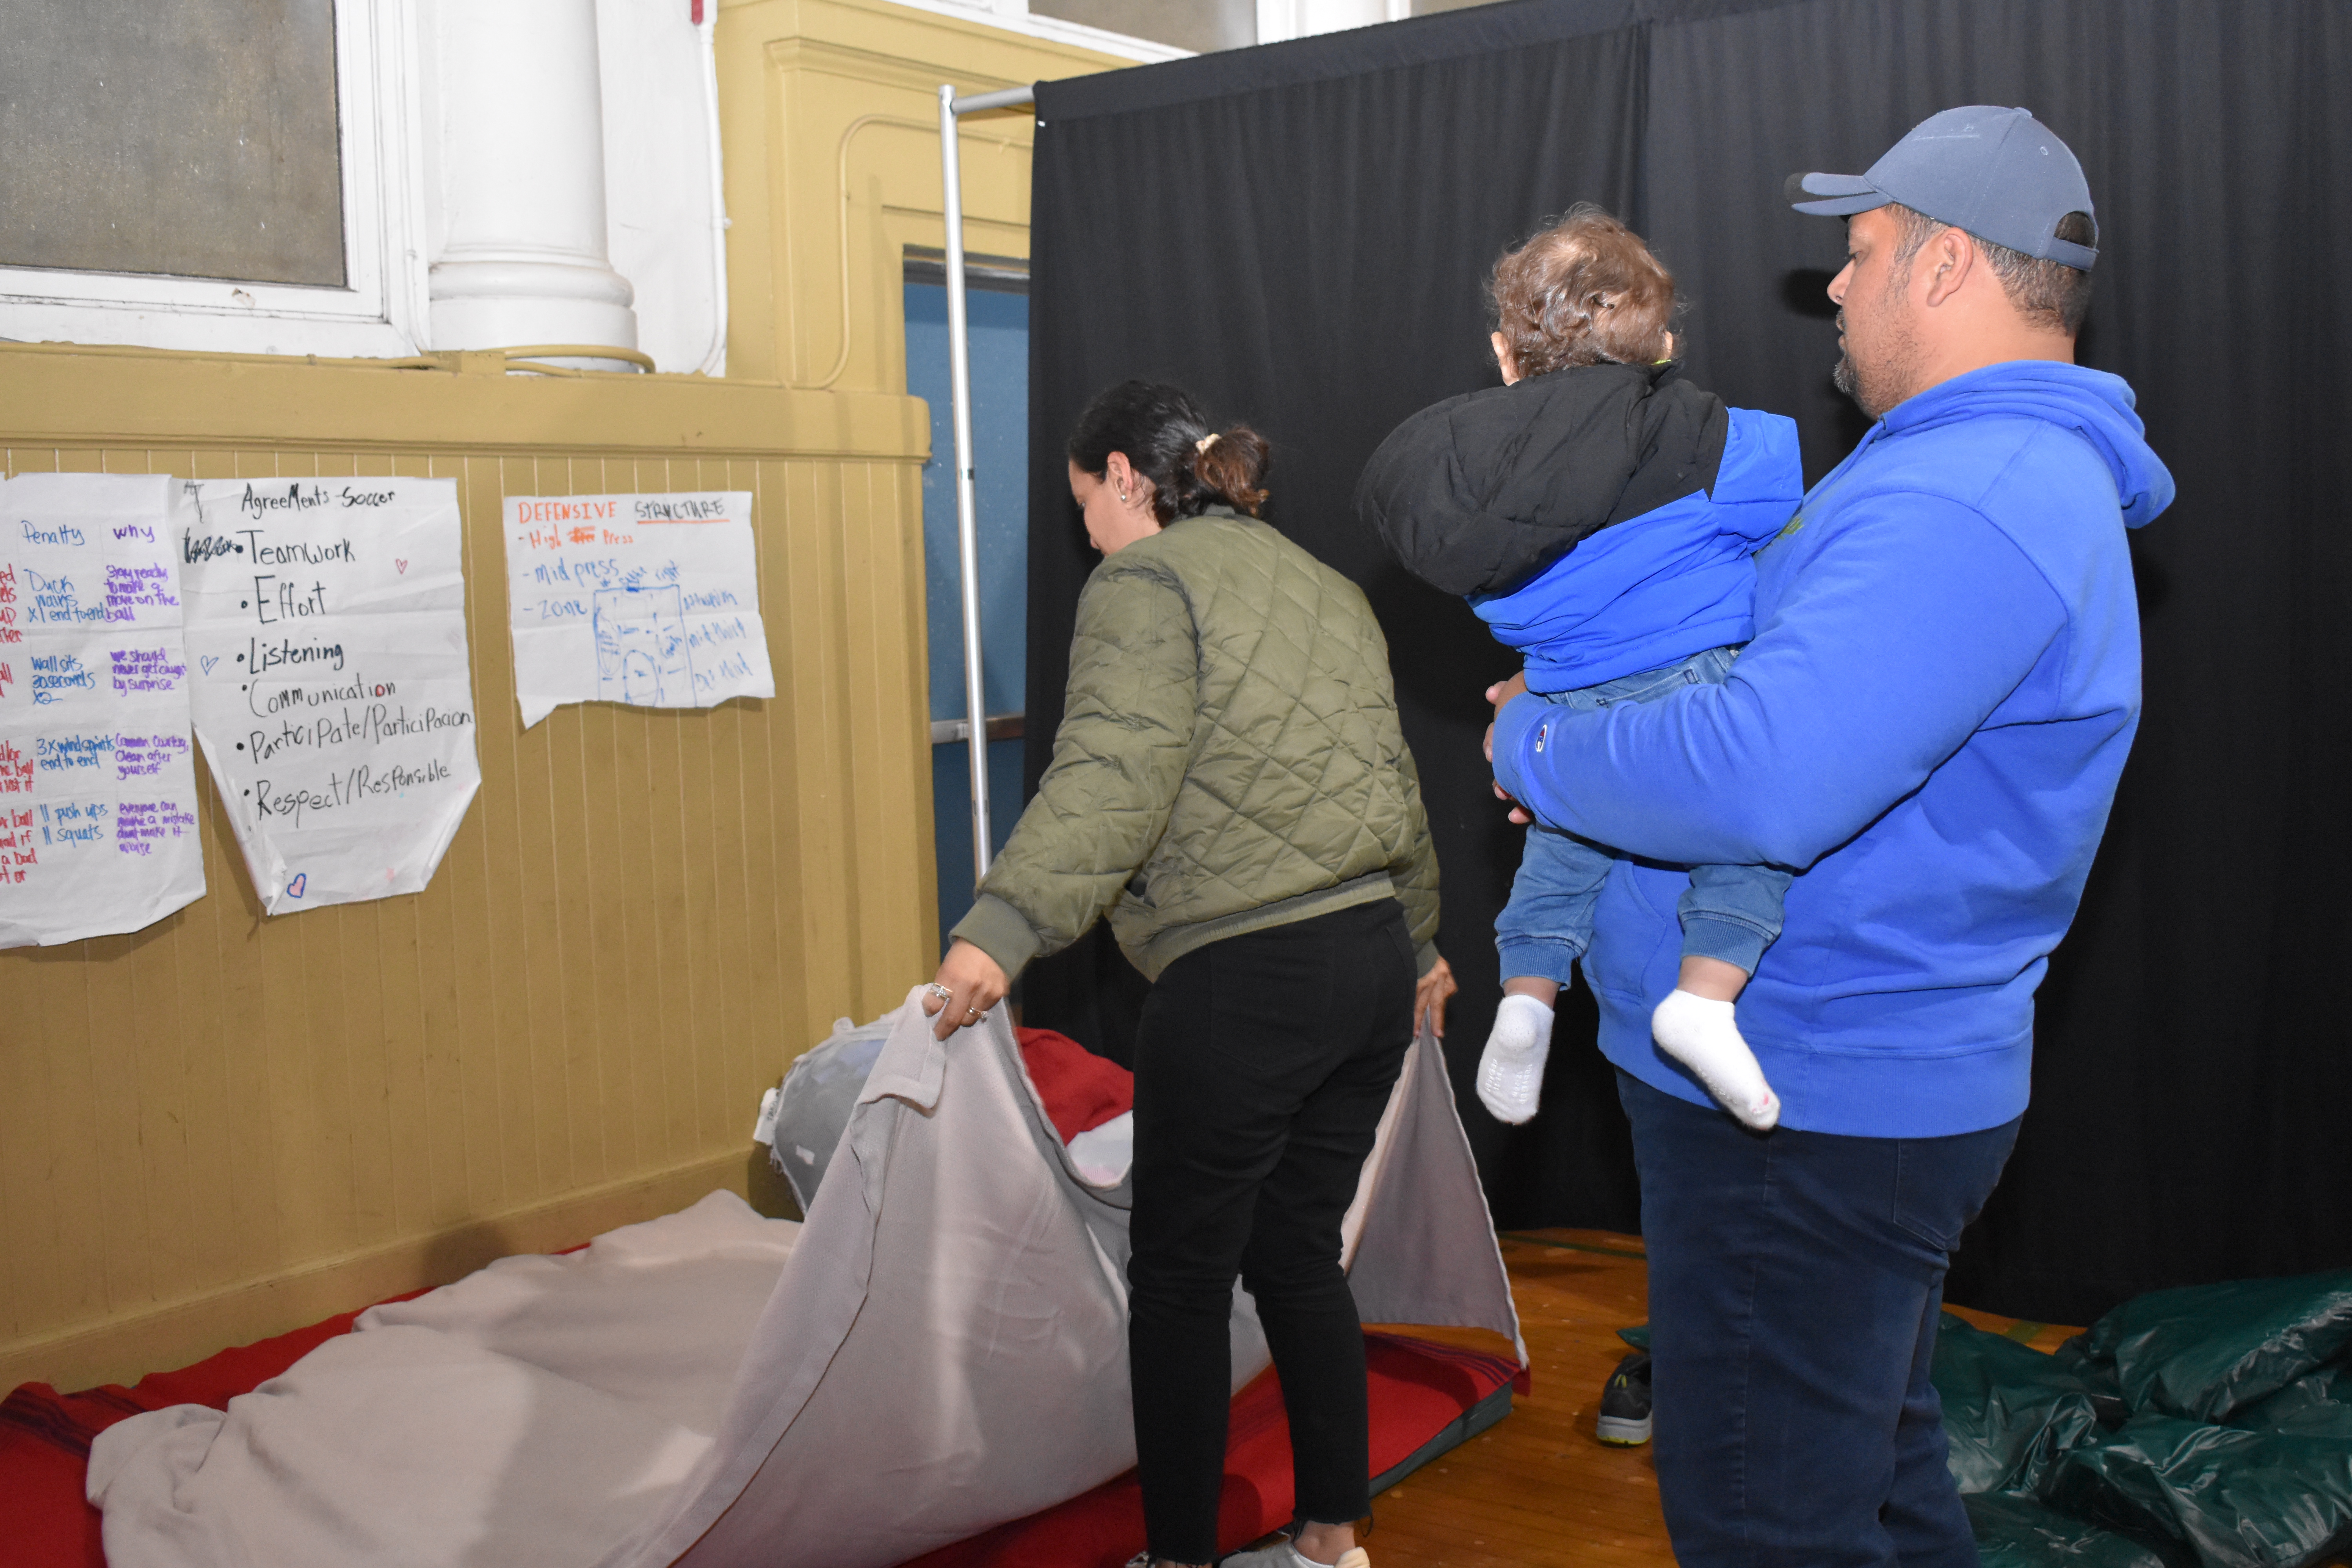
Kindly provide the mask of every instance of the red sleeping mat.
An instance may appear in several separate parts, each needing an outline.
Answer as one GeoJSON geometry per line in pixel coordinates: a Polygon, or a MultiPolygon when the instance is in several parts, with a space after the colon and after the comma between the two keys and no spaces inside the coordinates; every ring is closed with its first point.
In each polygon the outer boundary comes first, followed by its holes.
{"type": "Polygon", "coordinates": [[[10,1568],[103,1568],[99,1511],[84,1500],[84,1479],[90,1442],[99,1432],[132,1415],[186,1403],[225,1408],[228,1400],[278,1374],[326,1340],[349,1331],[359,1312],[353,1310],[280,1336],[226,1350],[179,1371],[150,1374],[130,1388],[113,1384],[60,1396],[48,1384],[23,1384],[0,1403],[0,1520],[5,1520],[10,1568]]]}
{"type": "MultiPolygon", "coordinates": [[[[10,1568],[103,1568],[99,1512],[83,1499],[87,1457],[95,1434],[133,1414],[185,1403],[224,1408],[229,1399],[281,1373],[322,1342],[351,1330],[357,1310],[286,1334],[221,1352],[179,1371],[151,1374],[133,1386],[112,1385],[61,1395],[46,1384],[24,1384],[0,1403],[0,1507],[10,1568]]],[[[1513,1387],[1527,1391],[1527,1373],[1507,1359],[1381,1332],[1366,1332],[1374,1491],[1380,1490],[1507,1414],[1513,1387]]],[[[919,1558],[909,1568],[1118,1568],[1144,1545],[1139,1493],[1131,1472],[1063,1504],[919,1558]]],[[[1291,1487],[1287,1429],[1274,1373],[1268,1370],[1236,1395],[1233,1405],[1220,1522],[1220,1550],[1230,1551],[1289,1522],[1291,1487]]],[[[1131,1103],[1123,1072],[1057,1035],[1021,1030],[1027,1067],[1066,1138],[1120,1113],[1131,1103]]]]}
{"type": "MultiPolygon", "coordinates": [[[[1509,1360],[1387,1333],[1366,1332],[1370,1448],[1375,1494],[1508,1415],[1514,1384],[1526,1392],[1527,1376],[1509,1360]]],[[[1146,1544],[1139,1489],[1133,1470],[1066,1503],[914,1560],[905,1568],[1120,1568],[1146,1544]]],[[[1293,1495],[1287,1428],[1276,1376],[1269,1368],[1235,1396],[1232,1408],[1219,1524],[1219,1552],[1231,1552],[1290,1523],[1293,1495]]]]}

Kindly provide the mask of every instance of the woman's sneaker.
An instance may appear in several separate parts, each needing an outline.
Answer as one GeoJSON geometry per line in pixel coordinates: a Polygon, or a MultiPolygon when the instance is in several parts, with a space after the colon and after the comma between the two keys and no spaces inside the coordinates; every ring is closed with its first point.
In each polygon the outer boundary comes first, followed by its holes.
{"type": "MultiPolygon", "coordinates": [[[[1222,1560],[1219,1568],[1324,1568],[1297,1552],[1292,1542],[1285,1541],[1272,1546],[1234,1554],[1222,1560]]],[[[1331,1568],[1370,1568],[1370,1556],[1362,1547],[1354,1547],[1344,1552],[1331,1568]]]]}
{"type": "Polygon", "coordinates": [[[1604,1388],[1596,1426],[1597,1437],[1606,1445],[1631,1447],[1649,1442],[1653,1431],[1651,1357],[1647,1352],[1636,1352],[1622,1358],[1604,1388]]]}

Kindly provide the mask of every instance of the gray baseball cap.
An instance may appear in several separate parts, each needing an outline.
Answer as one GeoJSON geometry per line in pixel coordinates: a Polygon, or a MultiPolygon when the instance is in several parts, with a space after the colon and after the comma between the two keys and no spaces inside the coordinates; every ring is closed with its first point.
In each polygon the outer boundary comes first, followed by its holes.
{"type": "Polygon", "coordinates": [[[2054,229],[2068,212],[2094,213],[2090,193],[2079,163],[2064,142],[2024,108],[1970,106],[1939,111],[1916,126],[1862,175],[1811,173],[1790,176],[1786,194],[1798,212],[1822,216],[1850,216],[1894,203],[2025,255],[2088,271],[2096,260],[2096,248],[2056,238],[2054,229]]]}

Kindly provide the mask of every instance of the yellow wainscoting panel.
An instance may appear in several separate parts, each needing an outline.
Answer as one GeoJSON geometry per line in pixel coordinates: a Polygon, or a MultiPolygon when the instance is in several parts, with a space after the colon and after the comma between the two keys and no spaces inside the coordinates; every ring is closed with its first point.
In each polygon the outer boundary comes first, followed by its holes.
{"type": "Polygon", "coordinates": [[[201,762],[205,897],[141,933],[0,954],[0,1389],[36,1377],[71,1387],[170,1365],[398,1290],[448,1280],[508,1249],[560,1247],[748,1180],[757,1095],[839,1015],[875,1016],[935,963],[919,479],[928,430],[918,401],[655,376],[565,378],[344,367],[154,353],[0,348],[0,461],[7,468],[268,479],[389,475],[455,479],[463,515],[482,790],[424,894],[264,919],[201,762]],[[777,698],[685,711],[569,706],[524,733],[515,710],[500,518],[507,494],[750,489],[777,698]]]}

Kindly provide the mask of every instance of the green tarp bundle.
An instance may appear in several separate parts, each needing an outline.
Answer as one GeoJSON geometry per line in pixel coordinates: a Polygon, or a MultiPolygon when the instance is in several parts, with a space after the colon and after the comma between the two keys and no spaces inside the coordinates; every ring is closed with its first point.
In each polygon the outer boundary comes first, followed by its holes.
{"type": "Polygon", "coordinates": [[[2060,1512],[2027,1495],[1986,1491],[1963,1497],[1979,1547],[1981,1568],[2040,1568],[2061,1563],[2069,1568],[2181,1568],[2180,1560],[2122,1534],[2060,1512]]]}
{"type": "Polygon", "coordinates": [[[2114,1369],[2123,1394],[2135,1411],[2149,1409],[2203,1422],[2221,1422],[2341,1357],[2352,1342],[2352,1270],[2290,1279],[2249,1280],[2153,1292],[2118,1305],[2069,1347],[2084,1361],[2114,1369]]]}
{"type": "Polygon", "coordinates": [[[1950,1467],[1969,1502],[1987,1568],[2027,1568],[2044,1563],[2177,1568],[2287,1568],[2320,1563],[2352,1543],[2352,1270],[2289,1279],[2245,1281],[2157,1292],[2127,1301],[2050,1356],[1945,1316],[1933,1371],[1950,1441],[1950,1467]]]}

